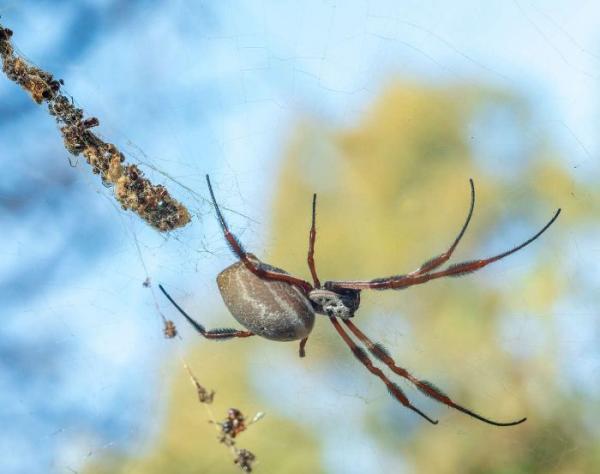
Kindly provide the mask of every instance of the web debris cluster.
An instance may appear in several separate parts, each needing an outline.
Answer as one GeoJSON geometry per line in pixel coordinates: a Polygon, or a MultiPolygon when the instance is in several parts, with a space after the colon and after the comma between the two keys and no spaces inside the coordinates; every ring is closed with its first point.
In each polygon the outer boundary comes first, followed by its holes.
{"type": "Polygon", "coordinates": [[[192,382],[196,389],[199,402],[205,406],[209,418],[209,422],[215,425],[218,433],[217,440],[224,445],[229,448],[232,454],[234,463],[238,465],[243,472],[252,472],[253,465],[256,460],[255,454],[244,448],[239,448],[236,444],[236,438],[251,425],[264,417],[264,412],[259,412],[248,422],[241,411],[236,408],[230,408],[227,413],[227,417],[222,421],[216,421],[208,405],[212,404],[214,398],[215,392],[211,390],[210,392],[204,387],[199,382],[186,363],[184,367],[188,373],[192,382]]]}
{"type": "Polygon", "coordinates": [[[18,84],[28,92],[37,104],[47,102],[49,114],[54,116],[63,137],[65,148],[74,156],[83,155],[92,168],[93,172],[99,174],[105,186],[114,186],[114,194],[123,209],[132,211],[156,229],[162,232],[169,231],[186,225],[190,220],[190,214],[186,207],[173,198],[164,186],[151,184],[136,164],[126,164],[124,155],[115,145],[104,141],[89,130],[99,125],[99,120],[95,117],[84,118],[84,111],[73,104],[73,99],[61,93],[62,80],[54,78],[52,74],[34,66],[15,54],[11,39],[13,32],[0,24],[0,57],[2,61],[3,71],[10,80],[18,84]]]}

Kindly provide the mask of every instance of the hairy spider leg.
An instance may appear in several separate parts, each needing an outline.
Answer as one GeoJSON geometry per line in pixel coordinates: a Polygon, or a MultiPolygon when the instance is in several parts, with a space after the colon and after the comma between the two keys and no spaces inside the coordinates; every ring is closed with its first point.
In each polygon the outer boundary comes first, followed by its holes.
{"type": "Polygon", "coordinates": [[[473,180],[469,179],[471,195],[471,202],[467,217],[458,235],[448,250],[441,254],[426,261],[416,270],[408,274],[410,276],[418,276],[429,272],[437,268],[447,262],[451,257],[454,251],[465,233],[473,214],[475,202],[475,190],[473,180]]]}
{"type": "Polygon", "coordinates": [[[313,288],[307,281],[285,274],[265,269],[259,262],[253,262],[248,256],[241,243],[233,233],[231,233],[218,205],[214,194],[208,173],[206,179],[212,202],[225,237],[231,249],[236,255],[246,266],[250,271],[259,277],[264,279],[282,281],[297,286],[307,295],[313,288]]]}
{"type": "Polygon", "coordinates": [[[506,422],[498,422],[484,417],[452,401],[449,396],[443,392],[433,384],[425,380],[419,380],[411,374],[405,369],[398,366],[382,344],[372,342],[356,325],[347,319],[343,321],[354,335],[364,344],[372,355],[387,365],[396,374],[408,380],[416,386],[418,390],[427,396],[483,422],[497,426],[513,426],[524,422],[528,418],[523,418],[516,421],[506,422]]]}
{"type": "Polygon", "coordinates": [[[309,234],[309,246],[307,260],[308,264],[313,280],[314,288],[321,288],[321,284],[317,275],[314,258],[314,252],[316,237],[316,207],[317,195],[313,193],[312,208],[312,221],[311,228],[309,234]]]}
{"type": "Polygon", "coordinates": [[[159,283],[159,288],[162,292],[173,305],[201,335],[208,339],[215,339],[222,340],[234,338],[243,338],[253,336],[254,333],[247,331],[243,331],[230,328],[219,328],[211,330],[206,330],[204,326],[199,323],[189,316],[175,301],[159,283]]]}
{"type": "Polygon", "coordinates": [[[379,368],[374,366],[367,354],[365,350],[357,345],[344,330],[335,317],[329,317],[331,322],[340,336],[349,347],[356,358],[374,375],[384,382],[390,394],[403,405],[415,412],[433,424],[437,424],[438,421],[432,419],[412,404],[398,385],[390,381],[384,373],[379,368]]]}
{"type": "MultiPolygon", "coordinates": [[[[314,252],[316,237],[316,205],[317,195],[313,193],[312,208],[312,219],[311,228],[309,234],[309,245],[307,258],[307,262],[312,276],[314,288],[320,288],[321,286],[316,270],[314,258],[314,252]]],[[[300,358],[305,357],[305,348],[308,338],[308,336],[300,341],[299,352],[300,358]]]]}
{"type": "Polygon", "coordinates": [[[522,249],[537,239],[553,224],[560,214],[561,210],[559,208],[549,222],[537,233],[532,237],[521,244],[509,250],[489,258],[463,262],[451,265],[444,270],[440,271],[414,275],[409,274],[392,276],[365,281],[336,281],[326,282],[325,287],[331,289],[341,288],[361,290],[364,289],[376,289],[380,290],[391,289],[403,289],[418,284],[422,284],[434,279],[450,276],[461,276],[478,270],[492,263],[502,259],[522,249]]]}

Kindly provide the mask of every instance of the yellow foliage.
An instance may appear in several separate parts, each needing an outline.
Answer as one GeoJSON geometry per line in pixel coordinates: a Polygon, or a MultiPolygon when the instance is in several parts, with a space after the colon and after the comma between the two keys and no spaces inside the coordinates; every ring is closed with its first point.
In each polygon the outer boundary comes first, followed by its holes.
{"type": "MultiPolygon", "coordinates": [[[[584,454],[573,446],[591,446],[589,440],[568,425],[581,424],[581,405],[566,398],[556,380],[557,335],[552,328],[551,310],[570,287],[562,270],[562,255],[557,250],[571,227],[591,218],[599,200],[596,193],[579,185],[579,201],[573,201],[574,181],[546,144],[523,147],[528,153],[506,177],[486,167],[470,145],[470,127],[482,110],[499,105],[511,108],[517,122],[526,126],[530,118],[526,107],[516,98],[502,92],[474,87],[430,87],[414,84],[397,83],[390,86],[353,128],[342,130],[306,120],[296,129],[281,167],[278,191],[274,202],[273,233],[276,239],[268,260],[308,279],[306,256],[312,192],[318,192],[316,262],[321,280],[365,279],[409,272],[450,246],[466,216],[469,202],[468,178],[473,177],[478,195],[474,218],[452,261],[456,262],[484,257],[507,250],[530,237],[546,223],[559,203],[566,211],[545,236],[523,251],[474,274],[457,279],[440,280],[398,292],[363,292],[363,303],[355,321],[360,327],[386,313],[395,314],[397,326],[387,327],[384,334],[370,334],[375,339],[400,340],[403,344],[388,348],[401,364],[437,383],[462,404],[504,420],[527,414],[531,420],[519,427],[494,429],[455,412],[429,405],[443,420],[434,430],[424,422],[411,437],[381,421],[380,404],[369,411],[372,436],[397,454],[399,441],[404,443],[404,454],[418,472],[452,473],[461,472],[570,472],[584,454]],[[529,339],[526,315],[534,315],[541,341],[538,350],[528,349],[529,339]],[[401,334],[400,320],[409,323],[409,334],[401,334]],[[501,329],[516,320],[508,336],[501,329]],[[560,431],[560,440],[552,435],[552,428],[560,431]]],[[[330,331],[328,345],[339,348],[315,356],[351,358],[341,341],[330,331]]],[[[423,398],[414,390],[408,394],[420,405],[423,398]]],[[[365,371],[357,362],[350,370],[365,371]]],[[[597,459],[588,461],[600,469],[597,459]]]]}

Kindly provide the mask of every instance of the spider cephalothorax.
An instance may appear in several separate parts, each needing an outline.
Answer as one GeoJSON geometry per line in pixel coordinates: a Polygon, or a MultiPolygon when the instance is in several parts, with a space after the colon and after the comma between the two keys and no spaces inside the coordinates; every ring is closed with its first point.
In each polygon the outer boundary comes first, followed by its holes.
{"type": "Polygon", "coordinates": [[[339,289],[336,291],[325,289],[315,288],[309,292],[308,297],[313,304],[317,313],[342,319],[348,319],[353,317],[360,304],[360,290],[344,289],[339,289]]]}
{"type": "Polygon", "coordinates": [[[209,177],[206,176],[208,187],[215,210],[226,240],[239,260],[221,272],[217,278],[217,283],[224,301],[230,312],[248,330],[239,330],[227,328],[207,330],[187,314],[159,284],[161,291],[202,336],[211,339],[243,338],[258,335],[272,340],[283,341],[300,340],[300,356],[305,357],[304,348],[314,323],[315,313],[328,316],[336,331],[366,369],[381,380],[395,399],[433,424],[437,423],[411,403],[400,387],[389,379],[382,370],[375,366],[368,353],[386,365],[392,372],[413,384],[419,391],[435,400],[486,423],[498,426],[510,426],[524,422],[526,418],[508,422],[498,422],[482,416],[456,403],[433,383],[417,378],[405,369],[396,365],[395,361],[381,344],[372,342],[351,320],[360,305],[360,291],[370,289],[400,289],[448,276],[459,276],[471,273],[520,250],[541,236],[559,216],[560,208],[540,231],[518,246],[489,258],[468,261],[451,265],[441,270],[437,269],[449,260],[465,232],[472,216],[475,200],[474,184],[470,179],[471,205],[465,222],[451,246],[443,253],[427,261],[410,273],[368,280],[326,281],[322,287],[317,274],[314,259],[314,249],[316,237],[316,195],[313,196],[312,223],[309,235],[309,247],[307,260],[313,283],[293,276],[281,269],[265,263],[246,251],[237,238],[231,233],[216,201],[209,177]],[[359,346],[350,334],[354,336],[364,347],[359,346]],[[349,332],[339,323],[341,319],[349,332]]]}

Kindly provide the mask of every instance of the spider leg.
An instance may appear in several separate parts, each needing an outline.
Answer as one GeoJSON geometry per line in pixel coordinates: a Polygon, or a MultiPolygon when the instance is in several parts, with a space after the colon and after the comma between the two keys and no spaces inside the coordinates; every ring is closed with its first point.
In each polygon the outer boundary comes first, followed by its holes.
{"type": "MultiPolygon", "coordinates": [[[[311,228],[309,234],[309,246],[307,258],[307,262],[312,276],[314,288],[320,288],[321,286],[316,270],[314,258],[314,250],[316,238],[316,205],[317,195],[313,193],[312,208],[312,219],[311,228]]],[[[300,341],[299,351],[299,355],[301,358],[305,357],[305,348],[308,338],[308,336],[300,341]]]]}
{"type": "Polygon", "coordinates": [[[408,274],[408,276],[417,276],[431,271],[447,262],[450,258],[465,233],[473,214],[475,202],[475,192],[473,180],[469,179],[471,194],[471,202],[467,217],[458,235],[451,246],[443,253],[426,261],[416,270],[408,274]]]}
{"type": "Polygon", "coordinates": [[[357,359],[374,375],[383,381],[391,395],[404,406],[415,412],[433,424],[437,424],[438,420],[433,420],[412,404],[398,385],[390,381],[384,373],[379,368],[374,366],[367,354],[366,351],[357,345],[344,330],[335,317],[329,317],[330,320],[338,333],[349,347],[357,359]]]}
{"type": "Polygon", "coordinates": [[[234,338],[243,338],[253,336],[254,333],[247,331],[242,331],[231,328],[221,328],[210,330],[206,330],[203,325],[202,325],[189,316],[174,300],[159,283],[159,288],[162,292],[173,305],[201,335],[208,339],[217,339],[222,340],[234,338]]]}
{"type": "Polygon", "coordinates": [[[313,280],[314,288],[320,288],[321,286],[316,270],[314,258],[314,251],[316,236],[316,205],[317,195],[313,193],[312,210],[312,223],[309,235],[309,245],[307,261],[311,274],[313,280]]]}
{"type": "Polygon", "coordinates": [[[308,338],[308,336],[300,341],[299,348],[299,356],[300,358],[304,358],[306,354],[305,352],[305,348],[308,338]]]}
{"type": "Polygon", "coordinates": [[[374,343],[357,327],[349,320],[343,320],[350,330],[367,348],[372,355],[387,365],[396,374],[408,380],[416,386],[419,391],[428,396],[448,406],[464,413],[483,422],[497,426],[513,426],[524,422],[528,418],[523,418],[519,420],[510,422],[497,422],[484,417],[462,406],[457,404],[438,388],[430,382],[418,379],[411,374],[405,369],[397,366],[395,362],[384,347],[378,343],[374,343]]]}
{"type": "Polygon", "coordinates": [[[434,279],[450,276],[461,276],[475,271],[504,258],[522,249],[537,239],[553,224],[562,210],[558,209],[552,218],[542,229],[529,239],[515,247],[509,250],[489,258],[482,259],[463,262],[451,265],[444,270],[415,275],[407,274],[374,279],[369,281],[338,281],[326,282],[325,287],[328,289],[353,289],[357,290],[368,289],[377,289],[381,290],[390,289],[403,289],[418,284],[422,284],[434,279]]]}
{"type": "Polygon", "coordinates": [[[217,217],[229,246],[236,255],[246,266],[251,272],[264,279],[282,281],[299,287],[307,294],[312,288],[311,284],[296,277],[267,269],[262,266],[260,262],[255,262],[250,259],[242,244],[233,233],[231,233],[218,205],[214,194],[210,180],[209,175],[206,175],[206,179],[213,205],[216,211],[217,217]]]}

